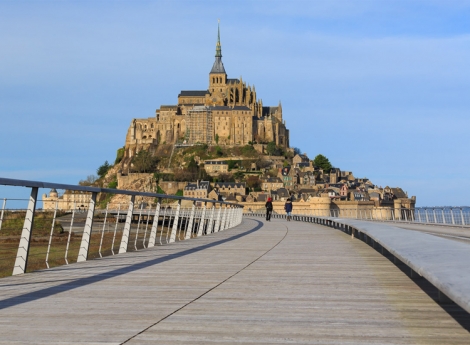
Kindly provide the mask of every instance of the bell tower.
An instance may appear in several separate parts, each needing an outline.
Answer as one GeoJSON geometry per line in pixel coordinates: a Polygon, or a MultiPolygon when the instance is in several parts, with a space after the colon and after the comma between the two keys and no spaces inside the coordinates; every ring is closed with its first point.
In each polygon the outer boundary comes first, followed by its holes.
{"type": "Polygon", "coordinates": [[[211,94],[211,103],[219,105],[223,105],[226,97],[225,93],[227,80],[227,76],[222,61],[222,56],[220,38],[220,22],[219,20],[218,29],[218,37],[216,47],[215,61],[210,72],[209,77],[209,91],[211,94]]]}

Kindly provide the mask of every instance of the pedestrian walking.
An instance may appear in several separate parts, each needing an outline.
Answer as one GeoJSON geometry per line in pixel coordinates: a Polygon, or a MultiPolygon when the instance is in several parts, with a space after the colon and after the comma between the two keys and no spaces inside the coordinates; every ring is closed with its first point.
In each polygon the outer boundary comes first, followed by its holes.
{"type": "Polygon", "coordinates": [[[292,202],[291,202],[290,198],[288,198],[285,203],[284,208],[286,212],[287,217],[287,221],[290,221],[291,219],[291,215],[293,208],[292,202]]]}
{"type": "Polygon", "coordinates": [[[265,205],[266,209],[266,220],[270,222],[271,216],[273,209],[272,199],[269,197],[265,205]]]}

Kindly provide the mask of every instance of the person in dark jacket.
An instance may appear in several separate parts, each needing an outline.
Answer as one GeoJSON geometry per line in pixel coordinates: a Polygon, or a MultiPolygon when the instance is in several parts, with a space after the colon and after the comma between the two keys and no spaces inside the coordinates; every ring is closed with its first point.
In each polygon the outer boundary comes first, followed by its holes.
{"type": "Polygon", "coordinates": [[[287,221],[290,221],[291,219],[291,213],[293,209],[293,206],[291,201],[290,198],[288,198],[285,203],[284,208],[286,212],[287,217],[287,221]]]}
{"type": "Polygon", "coordinates": [[[270,221],[271,215],[273,208],[272,200],[269,196],[265,205],[266,209],[266,220],[269,221],[270,221]]]}

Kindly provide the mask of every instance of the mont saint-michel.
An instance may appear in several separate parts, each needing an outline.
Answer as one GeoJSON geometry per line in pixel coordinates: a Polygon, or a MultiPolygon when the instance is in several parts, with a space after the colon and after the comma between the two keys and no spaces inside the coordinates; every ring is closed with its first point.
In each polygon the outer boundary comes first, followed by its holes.
{"type": "MultiPolygon", "coordinates": [[[[124,147],[118,150],[114,166],[107,162],[97,170],[99,178],[92,178],[79,182],[113,188],[126,189],[236,202],[244,205],[246,211],[261,209],[269,196],[274,202],[274,211],[283,212],[282,207],[285,200],[291,198],[297,211],[312,212],[329,212],[338,209],[379,214],[388,218],[392,209],[396,215],[409,213],[415,207],[416,199],[398,187],[378,186],[368,178],[355,176],[352,171],[342,170],[323,155],[317,154],[312,159],[298,148],[290,147],[290,135],[283,113],[281,102],[275,106],[265,106],[258,96],[254,85],[249,84],[241,78],[228,78],[222,59],[222,46],[218,27],[214,62],[208,74],[207,90],[181,90],[176,99],[176,104],[159,106],[152,118],[132,118],[126,137],[124,147]]],[[[67,192],[60,196],[54,190],[48,195],[43,195],[44,209],[53,208],[57,199],[62,209],[70,209],[76,203],[86,209],[85,197],[67,192]]],[[[125,203],[123,196],[100,196],[101,205],[125,203]]],[[[141,202],[150,208],[156,201],[149,198],[141,202]]]]}
{"type": "Polygon", "coordinates": [[[257,98],[255,86],[251,86],[240,78],[228,78],[222,59],[222,49],[219,30],[214,63],[208,77],[208,89],[202,90],[182,90],[177,97],[177,104],[171,105],[161,105],[154,117],[145,119],[133,119],[127,132],[124,159],[130,158],[140,150],[163,143],[172,144],[182,141],[191,144],[202,143],[210,145],[222,144],[227,145],[245,145],[255,142],[265,143],[272,142],[283,148],[289,148],[289,133],[283,120],[281,102],[276,106],[264,106],[262,100],[257,98]]]}

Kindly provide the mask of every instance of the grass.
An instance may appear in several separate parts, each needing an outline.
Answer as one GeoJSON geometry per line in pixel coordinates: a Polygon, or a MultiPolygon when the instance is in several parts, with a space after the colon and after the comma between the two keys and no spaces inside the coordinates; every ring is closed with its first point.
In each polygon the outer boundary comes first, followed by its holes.
{"type": "MultiPolygon", "coordinates": [[[[118,223],[118,227],[113,246],[115,223],[107,223],[103,233],[103,223],[95,222],[90,240],[90,245],[88,255],[88,259],[100,258],[100,246],[101,240],[101,256],[107,256],[118,253],[122,237],[123,223],[118,223]]],[[[4,232],[4,227],[0,232],[0,278],[12,275],[12,273],[17,253],[21,230],[23,226],[23,219],[14,216],[15,220],[9,223],[9,230],[4,232]],[[13,224],[17,228],[12,228],[13,224]]],[[[49,267],[53,267],[76,262],[81,242],[82,234],[71,234],[69,246],[67,254],[67,262],[65,256],[69,234],[68,231],[55,233],[52,237],[48,261],[49,267]]],[[[36,232],[36,225],[33,229],[33,235],[30,244],[30,248],[26,272],[30,272],[48,268],[45,262],[49,239],[49,234],[45,237],[42,230],[36,232]]],[[[127,251],[133,251],[143,249],[148,244],[151,227],[151,223],[147,226],[146,222],[141,222],[137,235],[137,224],[132,224],[127,251]]],[[[164,245],[172,225],[165,222],[162,232],[162,222],[159,223],[156,239],[156,245],[160,245],[160,238],[164,245]]],[[[178,231],[177,236],[178,240],[184,240],[184,231],[178,231]]],[[[50,233],[51,222],[49,222],[49,233],[50,233]]]]}

